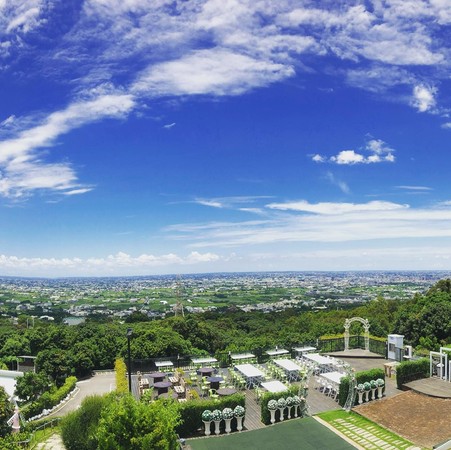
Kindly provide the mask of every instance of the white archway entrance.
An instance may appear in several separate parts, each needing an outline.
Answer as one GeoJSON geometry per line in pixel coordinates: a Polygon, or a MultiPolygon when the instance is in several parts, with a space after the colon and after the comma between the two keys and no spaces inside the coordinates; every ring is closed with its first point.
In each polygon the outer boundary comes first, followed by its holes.
{"type": "Polygon", "coordinates": [[[344,338],[345,340],[345,351],[349,350],[349,330],[352,323],[356,321],[361,322],[364,327],[365,332],[364,336],[365,342],[365,350],[369,352],[369,331],[370,325],[368,319],[364,319],[359,317],[353,317],[353,318],[345,320],[344,328],[345,328],[344,338]]]}

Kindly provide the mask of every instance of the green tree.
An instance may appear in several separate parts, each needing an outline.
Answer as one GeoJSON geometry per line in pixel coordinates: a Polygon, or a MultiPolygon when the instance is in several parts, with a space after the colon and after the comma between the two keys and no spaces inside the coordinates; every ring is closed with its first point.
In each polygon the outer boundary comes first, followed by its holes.
{"type": "Polygon", "coordinates": [[[175,428],[180,421],[180,417],[177,404],[171,400],[167,401],[161,400],[147,404],[138,402],[130,395],[126,395],[103,409],[97,432],[98,444],[98,450],[149,450],[175,450],[177,446],[177,437],[175,428]]]}
{"type": "Polygon", "coordinates": [[[0,437],[4,437],[11,432],[11,427],[6,423],[12,416],[14,412],[14,407],[10,401],[9,397],[4,388],[0,385],[0,437]]]}
{"type": "Polygon", "coordinates": [[[49,377],[44,373],[27,372],[21,377],[17,378],[16,383],[15,395],[17,395],[21,400],[30,401],[35,401],[41,395],[45,392],[50,390],[51,385],[49,377]]]}

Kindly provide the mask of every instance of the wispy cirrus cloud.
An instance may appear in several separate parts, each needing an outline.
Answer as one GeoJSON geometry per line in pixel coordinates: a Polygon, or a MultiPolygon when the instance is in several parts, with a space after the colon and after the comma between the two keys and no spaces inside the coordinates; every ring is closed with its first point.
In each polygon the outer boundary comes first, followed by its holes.
{"type": "Polygon", "coordinates": [[[370,154],[366,155],[352,150],[343,150],[338,153],[339,154],[328,157],[320,154],[315,154],[311,156],[312,161],[319,163],[332,163],[340,165],[374,164],[375,163],[389,162],[391,163],[395,161],[394,153],[394,149],[390,148],[384,141],[377,139],[370,139],[363,150],[370,154]]]}
{"type": "Polygon", "coordinates": [[[244,212],[248,212],[260,214],[263,212],[262,208],[256,207],[254,206],[256,202],[272,198],[272,196],[235,196],[231,197],[220,197],[208,199],[202,198],[198,198],[194,200],[194,203],[204,206],[221,209],[233,209],[244,212]]]}
{"type": "Polygon", "coordinates": [[[74,195],[89,192],[92,188],[79,183],[75,172],[69,163],[51,163],[43,161],[39,153],[39,149],[53,146],[59,137],[75,128],[94,121],[112,117],[116,118],[121,117],[133,108],[133,99],[128,95],[105,95],[93,99],[83,100],[73,103],[64,110],[53,113],[46,117],[37,125],[19,132],[17,136],[0,142],[0,195],[8,198],[19,199],[39,190],[55,191],[68,195],[74,195]]]}
{"type": "Polygon", "coordinates": [[[451,219],[451,208],[445,203],[417,209],[409,205],[383,201],[374,201],[362,204],[325,202],[312,204],[304,200],[299,201],[271,203],[266,208],[279,213],[262,221],[215,222],[196,224],[180,224],[169,227],[165,230],[174,239],[186,241],[189,246],[206,247],[210,248],[251,246],[256,245],[272,245],[276,243],[333,243],[346,242],[420,239],[451,238],[451,231],[448,224],[451,219]]]}

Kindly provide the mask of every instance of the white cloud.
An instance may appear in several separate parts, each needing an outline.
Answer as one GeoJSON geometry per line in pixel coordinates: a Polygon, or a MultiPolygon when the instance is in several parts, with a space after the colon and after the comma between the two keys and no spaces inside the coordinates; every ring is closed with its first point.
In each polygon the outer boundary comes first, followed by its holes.
{"type": "Polygon", "coordinates": [[[366,156],[353,150],[342,150],[336,155],[328,158],[322,155],[316,154],[311,158],[314,162],[321,163],[329,162],[340,165],[345,165],[368,164],[386,162],[394,162],[395,158],[393,154],[394,150],[388,146],[384,141],[376,139],[372,139],[367,142],[364,150],[371,153],[370,155],[366,156]]]}
{"type": "Polygon", "coordinates": [[[182,224],[168,227],[166,231],[175,239],[186,241],[188,245],[213,249],[223,247],[234,247],[243,248],[256,245],[278,246],[284,243],[331,243],[367,241],[406,240],[410,239],[419,240],[438,238],[451,238],[449,223],[451,219],[451,209],[444,204],[428,208],[414,208],[410,206],[383,201],[376,201],[363,204],[341,203],[322,203],[312,204],[302,201],[269,204],[267,209],[280,212],[273,217],[262,221],[225,222],[215,222],[203,224],[182,224]]]}
{"type": "Polygon", "coordinates": [[[326,175],[326,179],[332,183],[333,184],[339,187],[339,188],[343,193],[348,194],[350,193],[350,189],[346,182],[337,179],[335,175],[331,172],[327,172],[326,175]]]}
{"type": "Polygon", "coordinates": [[[197,50],[177,60],[166,62],[152,66],[142,75],[132,87],[132,92],[152,96],[179,95],[214,95],[218,96],[242,94],[252,88],[265,86],[273,82],[292,76],[294,72],[292,67],[264,60],[260,60],[224,49],[216,49],[197,50]]]}
{"type": "Polygon", "coordinates": [[[445,129],[451,129],[451,122],[449,122],[442,124],[441,127],[445,129]]]}
{"type": "Polygon", "coordinates": [[[422,186],[401,185],[400,186],[396,186],[396,188],[404,190],[413,191],[429,191],[434,190],[430,187],[422,186]]]}
{"type": "Polygon", "coordinates": [[[167,124],[163,126],[163,128],[168,129],[169,129],[173,128],[176,124],[174,121],[173,123],[167,124]]]}
{"type": "Polygon", "coordinates": [[[8,255],[0,255],[0,269],[3,274],[23,274],[40,276],[49,274],[92,275],[106,275],[110,274],[139,273],[147,274],[151,271],[159,268],[183,266],[194,266],[205,263],[213,263],[221,260],[220,256],[210,252],[203,253],[193,251],[183,257],[173,253],[160,255],[144,254],[134,256],[121,252],[104,257],[93,257],[85,259],[75,257],[71,258],[40,258],[20,257],[8,255]]]}
{"type": "Polygon", "coordinates": [[[304,200],[294,202],[272,203],[266,205],[267,208],[288,211],[310,212],[311,213],[332,215],[357,212],[370,211],[388,211],[408,208],[407,205],[403,205],[384,201],[372,201],[368,203],[361,204],[322,202],[324,203],[311,204],[304,200]]]}
{"type": "Polygon", "coordinates": [[[86,123],[109,117],[115,118],[122,117],[134,107],[134,101],[130,95],[105,95],[100,97],[72,104],[64,110],[52,113],[37,125],[19,132],[17,136],[0,142],[0,195],[12,198],[20,198],[31,194],[37,190],[63,191],[67,190],[78,194],[87,192],[93,188],[82,187],[78,182],[76,174],[70,165],[66,163],[46,163],[36,149],[48,147],[53,145],[58,137],[86,123]]]}
{"type": "Polygon", "coordinates": [[[418,85],[413,88],[413,94],[412,105],[417,108],[419,112],[424,112],[429,111],[436,106],[436,102],[435,95],[437,94],[437,90],[434,86],[418,85]]]}

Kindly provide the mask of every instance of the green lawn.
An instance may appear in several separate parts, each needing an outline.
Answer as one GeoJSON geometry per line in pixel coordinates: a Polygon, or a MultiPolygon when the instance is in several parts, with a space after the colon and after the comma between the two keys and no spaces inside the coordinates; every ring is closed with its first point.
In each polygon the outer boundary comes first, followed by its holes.
{"type": "Polygon", "coordinates": [[[231,435],[188,440],[187,443],[195,450],[229,450],[233,448],[244,449],[273,450],[278,448],[286,450],[292,449],[313,450],[323,449],[346,450],[351,450],[355,448],[349,444],[325,427],[312,418],[306,418],[302,419],[295,419],[269,426],[263,429],[231,434],[231,435]]]}
{"type": "Polygon", "coordinates": [[[398,450],[407,449],[415,445],[411,442],[391,432],[371,421],[353,412],[346,412],[342,410],[332,411],[319,414],[318,417],[328,423],[348,438],[362,447],[369,450],[398,450]]]}

